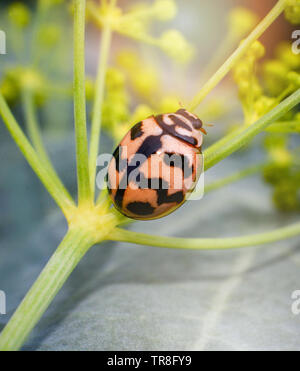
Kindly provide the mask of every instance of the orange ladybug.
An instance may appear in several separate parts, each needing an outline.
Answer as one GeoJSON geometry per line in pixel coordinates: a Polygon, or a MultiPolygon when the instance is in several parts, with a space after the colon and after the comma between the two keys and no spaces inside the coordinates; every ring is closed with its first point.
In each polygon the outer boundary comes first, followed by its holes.
{"type": "Polygon", "coordinates": [[[169,214],[182,205],[194,189],[201,173],[202,165],[201,147],[203,140],[202,133],[206,134],[201,120],[195,115],[184,109],[180,109],[175,113],[163,114],[150,117],[136,124],[124,137],[114,152],[112,159],[108,167],[107,180],[107,185],[110,196],[114,205],[121,213],[130,218],[141,220],[148,220],[160,218],[169,214]]]}

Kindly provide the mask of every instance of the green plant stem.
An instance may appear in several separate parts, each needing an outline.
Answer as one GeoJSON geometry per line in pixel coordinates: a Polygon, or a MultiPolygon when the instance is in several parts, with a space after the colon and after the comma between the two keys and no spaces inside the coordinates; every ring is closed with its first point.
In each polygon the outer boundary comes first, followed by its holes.
{"type": "Polygon", "coordinates": [[[216,86],[226,75],[234,66],[236,63],[244,54],[254,41],[256,41],[269,27],[278,17],[284,10],[286,5],[286,0],[279,0],[277,3],[264,19],[260,22],[250,34],[240,45],[235,51],[225,62],[209,80],[202,88],[200,92],[196,95],[187,109],[193,112],[202,101],[216,86]]]}
{"type": "Polygon", "coordinates": [[[272,123],[276,121],[295,106],[300,103],[300,89],[299,89],[283,101],[277,106],[254,123],[245,129],[240,130],[236,133],[232,133],[226,136],[212,146],[207,149],[204,153],[205,163],[205,171],[211,167],[242,147],[248,143],[258,134],[263,131],[272,123]]]}
{"type": "Polygon", "coordinates": [[[0,113],[6,126],[17,145],[32,168],[44,185],[45,187],[61,209],[67,218],[75,207],[74,202],[67,197],[63,189],[64,188],[59,187],[53,179],[45,167],[43,163],[32,146],[31,145],[16,121],[9,108],[1,93],[0,94],[0,113]]]}
{"type": "Polygon", "coordinates": [[[224,178],[213,182],[205,186],[205,194],[216,190],[235,182],[262,171],[267,164],[266,163],[263,163],[259,164],[253,165],[233,174],[229,175],[228,177],[224,177],[224,178]]]}
{"type": "Polygon", "coordinates": [[[90,234],[79,229],[70,229],[60,245],[22,302],[0,335],[0,351],[11,351],[18,350],[22,345],[31,331],[48,307],[64,283],[82,258],[88,250],[95,242],[91,239],[90,234]]]}
{"type": "Polygon", "coordinates": [[[185,238],[158,236],[129,231],[119,228],[115,229],[110,239],[115,241],[128,242],[136,244],[167,248],[182,249],[206,249],[204,250],[213,249],[228,249],[246,247],[270,243],[294,237],[300,235],[300,223],[295,223],[295,224],[268,232],[258,234],[242,236],[243,237],[221,238],[185,238]]]}
{"type": "Polygon", "coordinates": [[[27,131],[34,147],[39,157],[43,163],[49,174],[55,182],[58,188],[60,188],[65,197],[69,199],[71,203],[73,202],[72,198],[62,183],[58,176],[48,155],[43,142],[37,120],[36,105],[35,107],[34,96],[31,90],[23,89],[22,94],[22,100],[25,118],[26,120],[27,131]]]}
{"type": "Polygon", "coordinates": [[[90,183],[89,180],[88,155],[87,127],[86,122],[86,110],[85,87],[85,4],[85,0],[74,0],[74,103],[75,125],[76,149],[78,188],[78,199],[79,205],[83,204],[92,203],[90,183]]]}
{"type": "Polygon", "coordinates": [[[49,163],[50,161],[43,142],[40,132],[39,126],[37,120],[37,116],[36,109],[34,101],[34,95],[30,89],[23,89],[22,94],[22,100],[23,108],[26,124],[27,132],[36,151],[39,156],[45,163],[49,163]]]}
{"type": "Polygon", "coordinates": [[[108,62],[111,39],[112,32],[109,24],[104,26],[101,41],[99,59],[98,69],[96,83],[96,88],[92,116],[91,136],[90,141],[89,164],[90,183],[91,187],[92,197],[94,200],[95,188],[96,165],[99,147],[99,143],[101,131],[102,113],[102,107],[104,98],[105,82],[107,68],[108,62]]]}

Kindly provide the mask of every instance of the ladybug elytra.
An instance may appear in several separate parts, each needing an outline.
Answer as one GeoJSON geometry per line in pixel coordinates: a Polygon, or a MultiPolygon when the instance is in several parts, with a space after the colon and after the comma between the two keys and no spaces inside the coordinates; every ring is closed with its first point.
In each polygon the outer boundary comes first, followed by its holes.
{"type": "Polygon", "coordinates": [[[175,113],[163,114],[150,117],[136,124],[124,137],[114,152],[108,168],[107,181],[108,190],[114,206],[123,214],[130,218],[141,220],[149,220],[166,216],[183,204],[194,189],[201,172],[202,166],[201,148],[205,131],[202,122],[198,117],[184,109],[180,109],[175,113]]]}

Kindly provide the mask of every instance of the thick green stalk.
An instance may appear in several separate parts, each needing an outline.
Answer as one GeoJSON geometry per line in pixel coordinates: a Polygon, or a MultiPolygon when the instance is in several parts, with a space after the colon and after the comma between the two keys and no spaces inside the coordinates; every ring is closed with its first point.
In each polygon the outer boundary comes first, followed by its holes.
{"type": "Polygon", "coordinates": [[[0,94],[0,114],[2,117],[4,122],[17,145],[32,168],[44,185],[52,197],[67,217],[75,206],[73,201],[69,199],[65,193],[64,189],[57,184],[49,173],[45,167],[43,163],[17,123],[8,106],[1,93],[0,94]]]}
{"type": "Polygon", "coordinates": [[[88,158],[88,145],[87,136],[86,113],[85,82],[85,4],[85,0],[74,0],[74,103],[75,125],[76,148],[77,168],[78,190],[78,200],[79,204],[86,204],[92,202],[91,195],[91,191],[89,179],[88,158]]]}
{"type": "Polygon", "coordinates": [[[73,202],[72,198],[69,193],[64,186],[58,176],[48,155],[46,150],[41,136],[40,129],[38,124],[37,119],[36,107],[34,101],[34,96],[31,90],[25,89],[22,92],[22,100],[27,129],[29,136],[34,147],[39,157],[43,163],[49,174],[64,194],[66,198],[73,202]]]}
{"type": "Polygon", "coordinates": [[[92,116],[91,136],[90,141],[89,164],[90,183],[91,187],[92,197],[94,200],[95,188],[96,165],[99,147],[99,143],[101,131],[102,115],[102,107],[104,98],[105,82],[108,60],[111,41],[111,36],[112,32],[109,24],[104,26],[101,40],[98,69],[96,83],[96,89],[94,102],[92,116]]]}
{"type": "Polygon", "coordinates": [[[0,351],[11,351],[18,350],[22,345],[31,331],[48,307],[64,283],[85,254],[88,250],[95,242],[91,237],[90,233],[85,232],[80,229],[70,229],[60,245],[22,302],[0,335],[0,351]]]}
{"type": "Polygon", "coordinates": [[[294,237],[300,235],[300,223],[295,223],[295,224],[282,228],[276,229],[272,231],[263,233],[239,237],[225,238],[185,238],[158,236],[134,232],[118,228],[116,228],[110,238],[112,240],[137,244],[167,248],[182,249],[228,249],[246,247],[270,243],[294,237]]]}
{"type": "Polygon", "coordinates": [[[270,111],[253,124],[245,129],[241,131],[239,130],[235,135],[231,133],[228,137],[225,137],[204,152],[205,164],[205,171],[211,167],[242,147],[247,144],[258,134],[263,131],[272,123],[276,121],[286,113],[300,103],[300,89],[299,89],[283,101],[277,106],[270,111]]]}
{"type": "Polygon", "coordinates": [[[209,80],[202,88],[200,92],[196,95],[187,109],[193,112],[202,101],[218,84],[234,66],[238,60],[242,57],[254,41],[256,41],[269,27],[278,17],[284,10],[286,5],[286,0],[279,0],[273,8],[268,14],[256,27],[244,41],[240,45],[235,51],[225,62],[209,80]]]}

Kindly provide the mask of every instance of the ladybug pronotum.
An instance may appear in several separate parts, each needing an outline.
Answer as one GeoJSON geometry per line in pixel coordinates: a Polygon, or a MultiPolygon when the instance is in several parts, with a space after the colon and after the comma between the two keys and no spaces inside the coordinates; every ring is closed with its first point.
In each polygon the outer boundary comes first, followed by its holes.
{"type": "Polygon", "coordinates": [[[108,167],[107,182],[108,190],[114,206],[123,214],[130,218],[141,220],[147,220],[159,218],[168,215],[182,205],[194,189],[201,173],[202,163],[201,148],[205,131],[202,127],[202,122],[198,117],[184,109],[179,109],[176,113],[164,114],[150,117],[136,124],[124,137],[114,152],[112,159],[108,167]]]}

